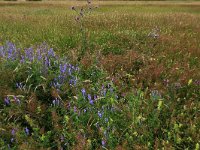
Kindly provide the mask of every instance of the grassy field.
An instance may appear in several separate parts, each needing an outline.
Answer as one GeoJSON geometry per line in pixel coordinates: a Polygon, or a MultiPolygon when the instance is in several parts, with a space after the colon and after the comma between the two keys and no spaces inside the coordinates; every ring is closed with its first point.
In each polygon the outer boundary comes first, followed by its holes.
{"type": "Polygon", "coordinates": [[[182,1],[174,2],[167,1],[163,2],[150,2],[96,1],[92,2],[91,10],[80,21],[76,21],[77,13],[83,7],[88,7],[87,2],[69,1],[45,1],[41,2],[0,2],[0,120],[0,148],[27,149],[49,148],[54,149],[163,149],[192,149],[199,150],[200,130],[200,2],[186,2],[182,1]],[[69,68],[68,77],[62,76],[63,69],[65,63],[69,68]],[[32,60],[31,58],[39,57],[38,48],[42,51],[41,58],[42,62],[32,60]],[[59,77],[59,86],[51,84],[59,77]],[[45,71],[46,60],[50,63],[45,71]],[[52,53],[50,47],[54,49],[57,56],[52,53]],[[20,102],[20,106],[15,103],[17,98],[20,102]],[[22,62],[21,55],[25,57],[22,62]],[[88,103],[82,101],[89,99],[88,103]],[[62,84],[60,80],[61,75],[62,77],[62,84]]]}

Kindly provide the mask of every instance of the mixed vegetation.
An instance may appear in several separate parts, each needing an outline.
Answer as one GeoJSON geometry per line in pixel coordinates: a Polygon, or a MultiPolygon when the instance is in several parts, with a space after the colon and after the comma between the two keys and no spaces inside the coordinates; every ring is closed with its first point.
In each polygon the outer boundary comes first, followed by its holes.
{"type": "Polygon", "coordinates": [[[142,2],[93,2],[68,2],[0,2],[0,149],[136,149],[190,149],[199,150],[200,138],[200,35],[200,3],[196,2],[185,3],[181,2],[162,2],[149,4],[142,2]]]}

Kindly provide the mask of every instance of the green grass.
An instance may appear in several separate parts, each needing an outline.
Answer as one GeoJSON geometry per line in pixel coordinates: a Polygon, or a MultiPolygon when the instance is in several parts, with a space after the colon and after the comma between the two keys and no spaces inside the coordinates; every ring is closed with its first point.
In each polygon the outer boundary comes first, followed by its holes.
{"type": "MultiPolygon", "coordinates": [[[[113,128],[108,137],[106,148],[111,149],[193,149],[198,150],[199,145],[200,119],[199,113],[200,105],[200,34],[200,3],[180,1],[176,2],[150,2],[96,1],[92,4],[100,6],[90,14],[85,16],[83,21],[87,44],[86,51],[81,61],[77,61],[82,45],[82,36],[80,30],[80,25],[75,20],[76,15],[71,6],[82,6],[86,2],[61,1],[44,1],[42,2],[0,2],[0,46],[5,45],[6,41],[13,42],[18,48],[37,47],[44,43],[53,48],[61,58],[67,57],[71,64],[79,65],[81,72],[76,76],[80,79],[76,89],[70,88],[66,82],[63,86],[60,94],[66,107],[70,101],[81,113],[85,105],[93,110],[85,115],[78,116],[76,112],[73,112],[73,108],[68,111],[64,108],[51,108],[51,99],[56,97],[49,83],[58,72],[58,68],[51,69],[49,74],[44,77],[48,80],[41,79],[37,67],[42,64],[29,63],[22,65],[18,65],[19,61],[9,62],[0,58],[1,66],[0,74],[1,78],[0,85],[0,119],[4,120],[0,127],[0,131],[4,129],[9,131],[15,126],[20,132],[16,136],[18,144],[12,144],[17,149],[59,148],[64,143],[57,141],[57,135],[64,134],[69,139],[67,149],[96,149],[101,148],[101,142],[105,128],[109,125],[113,128]],[[114,91],[118,98],[108,94],[104,99],[93,106],[81,103],[82,98],[79,90],[84,87],[92,94],[97,94],[101,91],[102,85],[107,85],[112,80],[114,91]],[[48,93],[39,88],[40,92],[35,92],[33,88],[29,93],[20,92],[15,86],[15,81],[24,80],[30,75],[26,68],[32,68],[33,76],[29,84],[45,86],[48,93]],[[96,113],[102,106],[109,107],[114,106],[118,111],[110,114],[108,109],[105,114],[110,117],[108,124],[102,122],[102,128],[96,129],[95,124],[99,121],[96,113]],[[13,106],[9,108],[5,107],[3,100],[7,95],[18,95],[24,95],[23,104],[23,109],[13,106]],[[28,146],[25,141],[26,137],[23,132],[25,126],[29,126],[34,134],[28,138],[28,146]],[[155,39],[147,35],[156,27],[160,28],[159,38],[155,39]],[[13,122],[18,116],[22,120],[13,122]],[[152,96],[154,91],[158,91],[156,96],[152,96]],[[31,108],[29,103],[37,105],[31,108]],[[16,67],[18,72],[14,71],[16,67]],[[19,113],[14,115],[15,111],[19,113]]],[[[3,136],[6,140],[0,138],[0,146],[8,144],[11,136],[9,132],[3,136]]]]}

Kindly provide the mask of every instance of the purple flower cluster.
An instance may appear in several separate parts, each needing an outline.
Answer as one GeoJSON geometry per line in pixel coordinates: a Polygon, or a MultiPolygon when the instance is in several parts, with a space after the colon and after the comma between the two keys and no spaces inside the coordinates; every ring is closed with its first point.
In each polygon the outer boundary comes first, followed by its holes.
{"type": "Polygon", "coordinates": [[[27,136],[30,135],[30,131],[27,126],[24,130],[24,131],[27,136]]]}
{"type": "Polygon", "coordinates": [[[44,44],[40,46],[37,50],[35,50],[31,47],[23,50],[21,49],[17,49],[15,45],[13,43],[9,42],[8,41],[5,45],[0,47],[0,58],[2,58],[8,60],[19,60],[20,63],[26,63],[35,62],[43,64],[43,67],[46,68],[51,67],[51,59],[56,57],[54,52],[52,48],[48,49],[46,45],[44,44]]]}
{"type": "Polygon", "coordinates": [[[52,101],[54,107],[57,106],[61,105],[60,104],[60,100],[57,98],[52,101]]]}
{"type": "MultiPolygon", "coordinates": [[[[15,45],[8,41],[5,45],[0,47],[0,59],[10,60],[14,60],[18,61],[18,63],[29,65],[37,65],[39,70],[40,70],[41,75],[45,77],[51,73],[55,75],[56,75],[54,79],[51,84],[53,86],[57,89],[60,90],[61,86],[67,83],[71,86],[76,86],[78,79],[79,78],[75,75],[79,72],[79,68],[67,62],[67,60],[59,57],[57,56],[52,48],[48,48],[48,47],[45,43],[38,47],[36,50],[31,47],[32,48],[27,48],[23,50],[21,49],[17,49],[15,45]]],[[[20,82],[16,84],[17,88],[21,89],[21,91],[24,87],[24,85],[20,82]]]]}
{"type": "Polygon", "coordinates": [[[4,104],[7,106],[8,106],[12,103],[10,102],[14,100],[14,102],[18,105],[20,105],[21,102],[20,99],[15,96],[12,97],[14,98],[11,98],[7,96],[4,100],[4,104]]]}
{"type": "Polygon", "coordinates": [[[107,94],[111,94],[110,95],[114,94],[114,90],[112,86],[112,82],[110,83],[109,83],[106,85],[102,85],[100,93],[101,93],[101,96],[106,97],[107,94]]]}
{"type": "Polygon", "coordinates": [[[59,66],[59,70],[57,76],[58,77],[55,77],[52,83],[52,84],[56,89],[60,90],[62,86],[63,85],[67,83],[71,86],[76,86],[78,79],[77,75],[79,71],[79,68],[76,66],[70,64],[66,62],[60,62],[59,66]]]}
{"type": "Polygon", "coordinates": [[[9,60],[7,59],[14,60],[15,60],[17,56],[17,50],[16,46],[12,43],[11,42],[7,42],[5,46],[0,46],[0,57],[9,60]]]}
{"type": "Polygon", "coordinates": [[[7,96],[4,100],[5,105],[8,106],[10,105],[10,98],[8,97],[7,96]]]}

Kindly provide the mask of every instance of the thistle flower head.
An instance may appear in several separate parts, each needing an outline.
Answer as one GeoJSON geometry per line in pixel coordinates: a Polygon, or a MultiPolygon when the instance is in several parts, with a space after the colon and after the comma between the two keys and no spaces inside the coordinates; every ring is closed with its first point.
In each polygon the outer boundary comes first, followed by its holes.
{"type": "Polygon", "coordinates": [[[74,6],[71,7],[72,10],[76,10],[74,6]]]}

